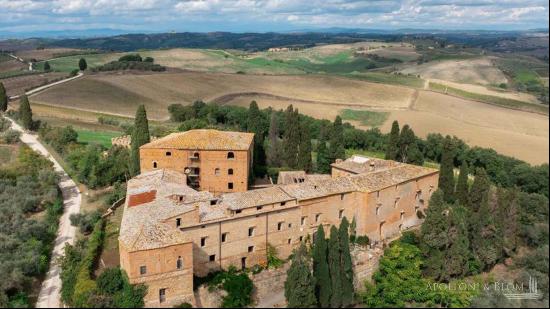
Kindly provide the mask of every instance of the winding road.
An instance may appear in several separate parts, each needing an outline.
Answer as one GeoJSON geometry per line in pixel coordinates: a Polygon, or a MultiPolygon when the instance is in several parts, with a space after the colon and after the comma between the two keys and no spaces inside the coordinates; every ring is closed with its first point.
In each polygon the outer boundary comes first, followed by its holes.
{"type": "Polygon", "coordinates": [[[42,284],[35,308],[58,308],[61,306],[60,295],[61,284],[60,273],[61,269],[57,262],[58,258],[64,254],[64,248],[66,244],[73,244],[75,240],[76,228],[70,225],[70,215],[79,213],[81,204],[81,194],[76,184],[69,176],[62,167],[42,144],[38,140],[36,135],[27,132],[19,125],[11,119],[6,117],[12,124],[12,129],[21,132],[20,140],[37,152],[49,159],[54,165],[54,169],[60,176],[59,187],[62,193],[64,206],[64,212],[60,219],[57,236],[55,242],[49,269],[45,279],[42,284]]]}

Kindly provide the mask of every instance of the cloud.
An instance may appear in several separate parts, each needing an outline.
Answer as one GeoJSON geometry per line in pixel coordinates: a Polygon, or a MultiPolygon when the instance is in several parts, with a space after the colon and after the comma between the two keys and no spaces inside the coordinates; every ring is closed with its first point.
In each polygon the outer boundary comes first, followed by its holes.
{"type": "Polygon", "coordinates": [[[13,29],[30,29],[39,25],[43,28],[67,29],[91,27],[104,24],[114,28],[123,29],[134,26],[136,30],[155,31],[177,30],[182,31],[190,29],[201,31],[268,31],[287,30],[308,27],[316,27],[431,28],[441,29],[448,28],[470,28],[519,29],[548,27],[548,0],[335,0],[94,0],[0,0],[0,8],[2,15],[0,22],[0,31],[14,31],[13,29]]]}

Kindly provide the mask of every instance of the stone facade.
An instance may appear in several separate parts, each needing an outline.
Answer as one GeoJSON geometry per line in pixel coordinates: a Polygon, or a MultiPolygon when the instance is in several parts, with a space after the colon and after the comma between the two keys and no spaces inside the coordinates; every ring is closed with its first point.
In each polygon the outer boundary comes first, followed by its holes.
{"type": "MultiPolygon", "coordinates": [[[[418,212],[423,212],[432,193],[437,186],[438,174],[436,170],[381,160],[352,157],[351,159],[333,164],[333,174],[328,177],[306,177],[303,182],[273,186],[269,188],[234,193],[214,194],[207,192],[197,192],[186,185],[185,174],[170,169],[149,171],[129,181],[126,202],[119,240],[120,244],[121,265],[127,272],[132,283],[145,282],[150,288],[145,302],[150,306],[171,306],[193,297],[193,275],[203,276],[213,271],[234,266],[241,268],[267,264],[267,246],[275,247],[280,258],[286,259],[295,247],[307,239],[313,239],[319,225],[323,226],[327,233],[331,225],[338,226],[345,216],[350,222],[355,218],[357,235],[366,235],[375,243],[397,236],[404,230],[421,224],[418,212]],[[136,205],[129,204],[134,195],[150,197],[155,189],[155,200],[136,205]]],[[[358,274],[371,273],[373,265],[367,255],[362,255],[368,260],[353,262],[358,274]]],[[[152,149],[151,152],[142,152],[142,160],[152,160],[156,152],[160,157],[165,150],[152,149]]]]}

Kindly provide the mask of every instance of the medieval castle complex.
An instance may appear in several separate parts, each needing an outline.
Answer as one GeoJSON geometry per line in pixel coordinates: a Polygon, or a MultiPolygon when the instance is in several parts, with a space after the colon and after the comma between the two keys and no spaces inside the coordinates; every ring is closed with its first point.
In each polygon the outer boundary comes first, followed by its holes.
{"type": "Polygon", "coordinates": [[[276,248],[279,258],[287,258],[301,241],[314,237],[318,226],[338,226],[342,218],[355,219],[357,235],[367,235],[373,243],[398,235],[403,230],[419,225],[428,200],[438,185],[438,170],[354,155],[346,160],[333,163],[331,175],[308,175],[301,171],[281,172],[276,185],[256,190],[248,190],[249,177],[252,164],[253,134],[212,130],[192,130],[181,133],[175,133],[140,147],[141,174],[128,182],[126,199],[119,239],[121,267],[127,272],[131,283],[145,283],[149,287],[145,300],[146,306],[165,307],[176,305],[193,299],[193,276],[203,276],[213,271],[233,266],[244,268],[266,263],[268,245],[276,248]]]}

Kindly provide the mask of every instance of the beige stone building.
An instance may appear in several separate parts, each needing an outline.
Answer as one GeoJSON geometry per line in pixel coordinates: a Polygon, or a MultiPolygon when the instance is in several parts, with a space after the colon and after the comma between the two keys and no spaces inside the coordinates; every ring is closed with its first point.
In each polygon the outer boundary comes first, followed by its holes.
{"type": "MultiPolygon", "coordinates": [[[[145,301],[147,306],[173,306],[184,301],[193,302],[193,275],[200,276],[221,268],[226,269],[231,265],[241,268],[266,263],[268,245],[276,248],[279,258],[286,258],[299,243],[307,238],[313,238],[319,225],[326,227],[339,224],[345,216],[350,221],[356,219],[356,234],[366,235],[374,242],[397,236],[401,231],[419,225],[421,221],[419,213],[424,211],[431,194],[437,188],[438,170],[389,161],[355,156],[347,160],[334,162],[331,175],[307,177],[304,173],[289,173],[281,179],[281,183],[268,188],[247,191],[215,194],[206,190],[198,191],[189,186],[180,165],[161,161],[143,150],[149,148],[143,147],[141,154],[147,154],[142,160],[143,173],[128,182],[128,190],[119,239],[121,267],[127,272],[132,283],[146,283],[149,288],[145,301]],[[155,161],[164,164],[148,170],[143,168],[145,163],[155,161]]],[[[169,144],[157,145],[159,155],[171,148],[169,144]]]]}
{"type": "Polygon", "coordinates": [[[254,135],[250,133],[221,131],[208,129],[203,129],[171,134],[151,142],[140,147],[140,166],[142,172],[160,169],[169,169],[185,173],[187,178],[187,185],[198,190],[211,192],[217,194],[224,192],[241,192],[247,190],[252,161],[253,139],[254,135]]]}

